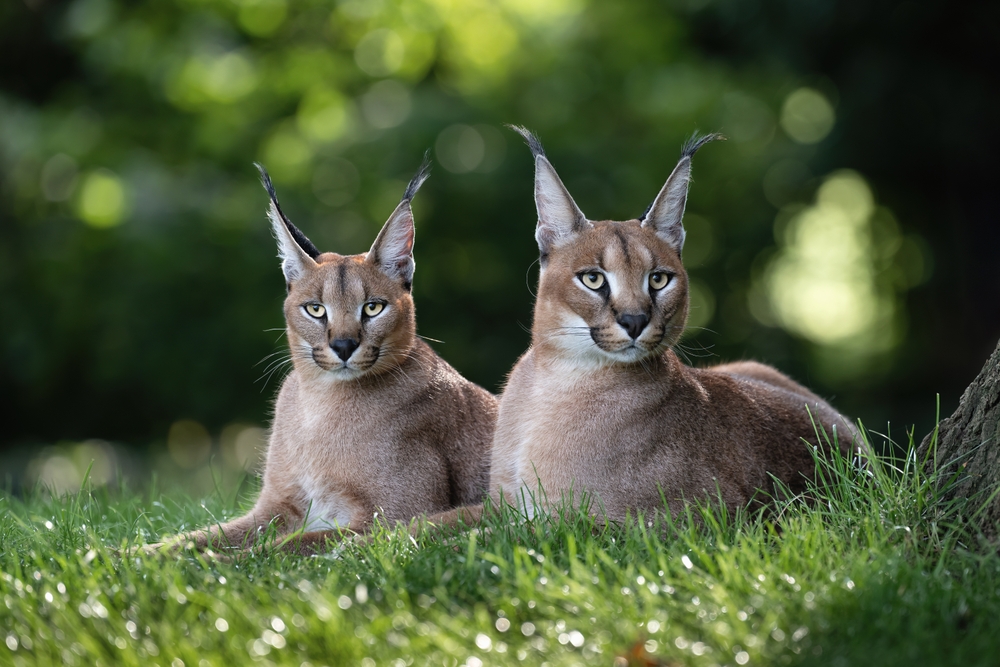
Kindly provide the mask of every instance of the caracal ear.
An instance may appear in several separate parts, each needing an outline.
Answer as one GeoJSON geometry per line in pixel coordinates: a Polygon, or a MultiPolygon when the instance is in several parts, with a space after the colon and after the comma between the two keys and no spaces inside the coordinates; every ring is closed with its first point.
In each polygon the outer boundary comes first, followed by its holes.
{"type": "Polygon", "coordinates": [[[699,138],[696,132],[684,145],[681,158],[654,201],[640,219],[644,227],[650,227],[680,255],[685,239],[685,232],[682,224],[691,172],[691,158],[703,145],[711,141],[726,139],[720,134],[709,134],[699,138]]]}
{"type": "Polygon", "coordinates": [[[551,250],[581,231],[592,226],[575,202],[562,182],[554,168],[548,160],[539,141],[529,130],[520,126],[508,125],[509,128],[519,133],[525,140],[535,159],[535,181],[534,194],[538,217],[536,236],[543,262],[551,250]]]}
{"type": "Polygon", "coordinates": [[[273,186],[266,170],[261,164],[254,163],[260,173],[262,182],[270,198],[268,213],[274,235],[278,244],[282,270],[286,280],[286,287],[290,288],[291,284],[300,279],[306,271],[316,266],[315,258],[321,254],[312,243],[282,212],[273,186]]]}
{"type": "Polygon", "coordinates": [[[377,266],[389,277],[401,281],[405,290],[411,288],[415,265],[412,252],[414,243],[414,221],[410,202],[423,183],[429,177],[430,165],[428,156],[425,152],[424,160],[419,170],[409,183],[399,204],[389,217],[368,253],[366,261],[377,266]]]}

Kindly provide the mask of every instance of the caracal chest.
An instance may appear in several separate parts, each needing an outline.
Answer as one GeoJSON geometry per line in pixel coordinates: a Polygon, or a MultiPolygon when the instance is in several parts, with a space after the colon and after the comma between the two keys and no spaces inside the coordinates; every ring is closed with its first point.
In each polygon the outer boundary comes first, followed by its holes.
{"type": "Polygon", "coordinates": [[[369,519],[375,508],[384,506],[385,500],[379,494],[379,486],[371,482],[396,473],[397,463],[392,445],[398,439],[391,421],[383,415],[369,409],[365,402],[346,400],[314,400],[299,401],[297,422],[283,445],[287,467],[287,482],[296,489],[307,518],[306,530],[319,530],[346,526],[351,523],[369,519]]]}
{"type": "Polygon", "coordinates": [[[643,447],[635,436],[637,420],[641,421],[643,406],[585,374],[569,372],[533,373],[529,380],[505,397],[498,428],[497,455],[506,460],[497,460],[499,485],[506,495],[516,497],[520,503],[524,493],[537,495],[541,486],[549,502],[558,502],[561,496],[572,492],[575,500],[579,502],[581,490],[593,493],[608,492],[616,486],[615,480],[625,472],[618,463],[627,449],[643,447]]]}

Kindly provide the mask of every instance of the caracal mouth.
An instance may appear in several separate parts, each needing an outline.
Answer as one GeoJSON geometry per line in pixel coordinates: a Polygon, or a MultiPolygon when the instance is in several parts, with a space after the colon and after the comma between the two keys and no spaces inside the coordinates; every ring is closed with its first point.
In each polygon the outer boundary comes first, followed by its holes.
{"type": "Polygon", "coordinates": [[[607,360],[619,363],[635,363],[649,357],[653,356],[653,351],[643,346],[638,345],[633,341],[615,350],[606,350],[598,346],[595,346],[607,360]]]}
{"type": "Polygon", "coordinates": [[[372,370],[379,360],[380,355],[377,354],[371,359],[359,364],[350,360],[345,362],[337,360],[333,362],[317,357],[314,352],[312,357],[315,364],[328,378],[335,380],[345,380],[357,378],[372,370]]]}

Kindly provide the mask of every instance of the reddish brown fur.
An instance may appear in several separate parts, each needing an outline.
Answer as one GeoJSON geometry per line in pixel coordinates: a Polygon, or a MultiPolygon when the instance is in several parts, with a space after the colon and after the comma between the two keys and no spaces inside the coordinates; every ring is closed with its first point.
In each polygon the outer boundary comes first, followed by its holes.
{"type": "MultiPolygon", "coordinates": [[[[496,397],[466,380],[416,336],[413,299],[411,295],[413,230],[408,198],[403,200],[368,253],[350,256],[326,253],[310,257],[289,232],[292,228],[273,201],[271,214],[289,287],[284,309],[293,369],[279,389],[260,497],[249,514],[226,524],[172,539],[170,545],[243,547],[254,543],[261,530],[271,523],[280,535],[301,531],[283,546],[296,551],[314,551],[344,531],[366,531],[377,517],[393,522],[482,501],[488,486],[489,449],[496,416],[496,397]],[[350,339],[358,345],[341,360],[335,342],[350,339]],[[366,317],[366,304],[384,304],[380,313],[366,317]],[[323,316],[310,315],[308,307],[323,309],[323,316]]],[[[419,185],[417,178],[407,191],[410,197],[419,185]]]]}
{"type": "Polygon", "coordinates": [[[596,223],[565,247],[553,250],[540,281],[531,349],[516,364],[502,398],[494,444],[491,487],[514,503],[523,491],[536,492],[539,481],[551,501],[572,490],[594,493],[610,519],[621,520],[629,509],[649,511],[662,507],[661,491],[673,512],[680,511],[683,501],[717,495],[732,508],[746,505],[760,489],[772,491],[771,474],[798,493],[814,466],[805,439],[818,446],[807,405],[820,426],[832,435],[835,426],[842,451],[848,455],[855,432],[850,423],[814,394],[772,368],[748,361],[701,370],[683,365],[669,347],[679,339],[687,311],[687,278],[677,254],[651,230],[634,221],[596,223]],[[643,285],[647,274],[657,268],[675,271],[675,294],[655,300],[645,290],[635,289],[605,303],[575,284],[579,273],[597,265],[609,272],[616,267],[619,281],[643,285]],[[611,313],[647,309],[653,314],[647,330],[636,341],[649,355],[621,363],[614,359],[630,341],[611,313]],[[563,332],[567,321],[578,317],[595,329],[594,336],[563,332]],[[587,347],[602,349],[592,354],[587,347]]]}
{"type": "MultiPolygon", "coordinates": [[[[521,506],[529,515],[569,496],[577,503],[585,491],[594,502],[589,511],[620,521],[630,512],[656,513],[667,508],[675,515],[688,500],[719,499],[732,510],[761,500],[774,491],[773,476],[793,492],[801,492],[815,470],[810,448],[828,446],[826,438],[816,436],[816,426],[831,437],[846,457],[862,444],[855,427],[822,399],[775,369],[755,362],[738,362],[701,370],[683,365],[671,349],[683,332],[688,310],[688,280],[679,254],[685,237],[681,226],[692,155],[705,141],[692,141],[646,217],[622,222],[585,220],[534,139],[524,130],[515,127],[526,136],[536,158],[535,198],[539,213],[537,238],[543,258],[532,333],[532,345],[515,365],[500,403],[491,467],[491,496],[521,506]],[[630,334],[627,319],[643,320],[630,334]]],[[[477,520],[481,508],[466,508],[429,518],[431,524],[448,524],[477,520]]]]}

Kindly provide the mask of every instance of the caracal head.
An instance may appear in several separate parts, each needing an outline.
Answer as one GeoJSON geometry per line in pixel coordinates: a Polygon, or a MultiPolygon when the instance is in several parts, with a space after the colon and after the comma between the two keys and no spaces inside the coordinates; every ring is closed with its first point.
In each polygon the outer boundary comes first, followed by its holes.
{"type": "Polygon", "coordinates": [[[648,210],[639,218],[623,221],[591,221],[583,214],[563,184],[537,139],[524,128],[512,127],[525,138],[536,160],[535,199],[538,216],[536,239],[539,245],[541,270],[533,327],[533,345],[575,365],[632,364],[658,355],[677,342],[683,332],[688,312],[688,280],[680,257],[685,235],[682,223],[690,177],[691,158],[702,145],[721,136],[714,134],[692,139],[684,146],[680,160],[648,210]]]}
{"type": "Polygon", "coordinates": [[[293,363],[301,377],[326,381],[345,381],[383,372],[397,366],[412,349],[415,338],[415,316],[411,288],[415,264],[412,253],[414,242],[414,223],[410,202],[430,172],[427,160],[409,184],[400,203],[392,213],[368,252],[345,256],[334,253],[320,253],[312,243],[282,212],[267,172],[258,164],[263,183],[270,197],[269,217],[278,246],[282,270],[286,279],[287,295],[284,305],[288,341],[293,363]]]}

